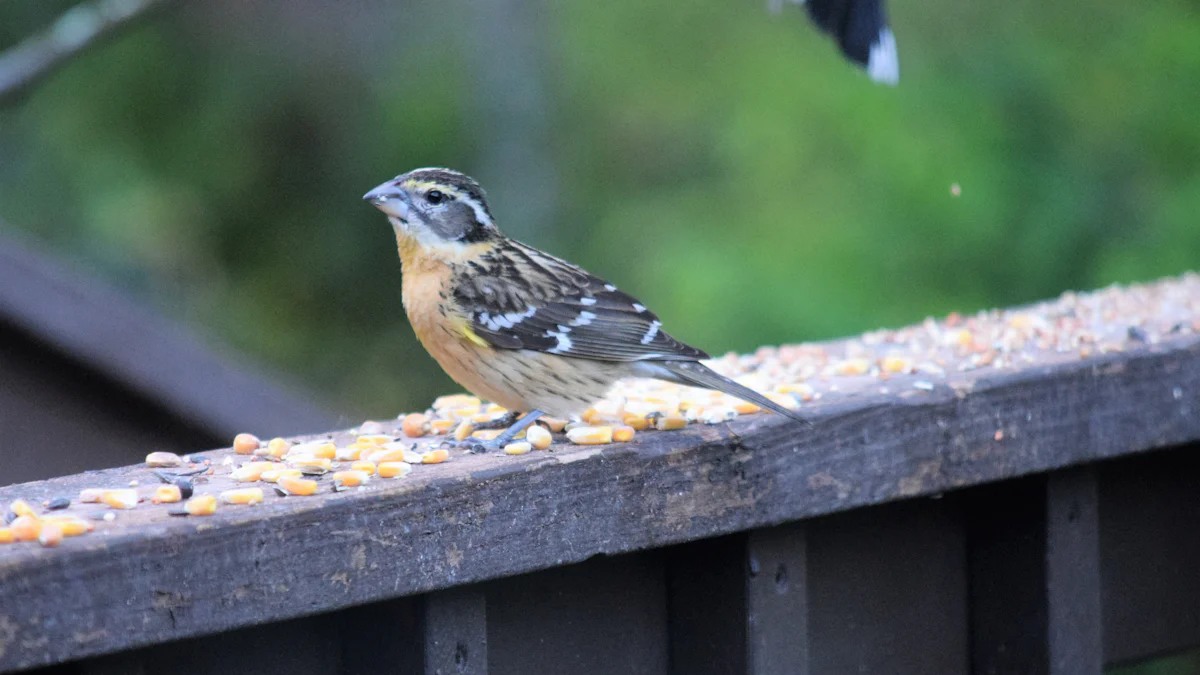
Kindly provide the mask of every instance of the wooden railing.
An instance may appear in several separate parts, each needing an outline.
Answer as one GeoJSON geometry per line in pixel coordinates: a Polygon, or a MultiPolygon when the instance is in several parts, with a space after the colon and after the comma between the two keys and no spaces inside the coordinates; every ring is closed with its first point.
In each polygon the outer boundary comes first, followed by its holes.
{"type": "MultiPolygon", "coordinates": [[[[730,423],[640,435],[633,443],[556,449],[522,456],[456,454],[451,461],[366,490],[271,500],[257,507],[223,508],[208,518],[174,518],[162,507],[137,508],[53,550],[30,544],[0,545],[0,672],[66,663],[53,672],[556,673],[1088,673],[1200,645],[1200,305],[1174,303],[1164,316],[1107,317],[1130,337],[1116,346],[1021,360],[1000,367],[946,368],[946,376],[876,383],[830,392],[806,407],[812,428],[769,415],[747,415],[730,423]]],[[[0,504],[19,497],[34,503],[91,487],[155,481],[145,467],[127,467],[0,489],[0,504]]],[[[228,450],[205,453],[218,464],[228,450]]]]}

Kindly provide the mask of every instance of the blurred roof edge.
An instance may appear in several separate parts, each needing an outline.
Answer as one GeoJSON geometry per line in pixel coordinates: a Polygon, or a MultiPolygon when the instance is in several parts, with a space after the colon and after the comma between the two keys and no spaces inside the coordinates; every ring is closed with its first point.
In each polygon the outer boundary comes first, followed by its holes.
{"type": "Polygon", "coordinates": [[[151,399],[183,419],[207,431],[227,437],[241,430],[270,435],[324,431],[336,426],[337,416],[261,369],[216,352],[183,326],[137,303],[103,281],[71,269],[0,221],[0,321],[15,325],[61,353],[151,399]]]}

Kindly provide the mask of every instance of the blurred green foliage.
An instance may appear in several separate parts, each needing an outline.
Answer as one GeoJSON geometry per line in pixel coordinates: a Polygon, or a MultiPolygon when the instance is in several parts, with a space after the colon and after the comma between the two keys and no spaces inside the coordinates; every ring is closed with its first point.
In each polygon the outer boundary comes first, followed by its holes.
{"type": "MultiPolygon", "coordinates": [[[[68,258],[135,293],[214,340],[290,374],[352,418],[423,407],[434,394],[455,388],[414,340],[400,308],[400,270],[387,222],[358,198],[376,183],[415,166],[445,165],[476,175],[491,192],[500,227],[581,264],[640,296],[677,336],[716,354],[774,343],[827,338],[944,313],[1030,301],[1060,292],[1176,274],[1200,261],[1200,86],[1200,8],[1193,2],[1129,3],[1106,0],[1042,3],[893,2],[889,7],[901,51],[901,85],[895,89],[875,85],[845,62],[795,5],[776,16],[755,0],[502,2],[498,21],[471,19],[481,5],[465,1],[294,3],[226,2],[179,3],[69,65],[24,101],[0,110],[0,217],[31,232],[68,258]],[[512,41],[532,41],[536,58],[510,65],[537,92],[517,86],[484,86],[511,67],[488,59],[512,41]],[[521,177],[551,175],[550,219],[523,219],[546,193],[521,188],[521,177]],[[498,165],[499,145],[526,140],[539,166],[498,165]],[[539,115],[515,115],[499,139],[494,111],[505,109],[504,96],[535,105],[539,115]],[[515,5],[524,5],[537,23],[502,20],[515,5]]],[[[8,45],[46,23],[69,3],[22,0],[0,5],[0,44],[8,45]]]]}

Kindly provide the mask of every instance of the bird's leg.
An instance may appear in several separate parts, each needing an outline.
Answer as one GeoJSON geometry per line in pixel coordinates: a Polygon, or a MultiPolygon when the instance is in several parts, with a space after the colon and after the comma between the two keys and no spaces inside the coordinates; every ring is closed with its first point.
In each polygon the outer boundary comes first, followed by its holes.
{"type": "Polygon", "coordinates": [[[513,440],[515,436],[535,422],[544,413],[539,410],[533,410],[513,424],[505,431],[491,441],[495,448],[502,448],[513,440]]]}
{"type": "MultiPolygon", "coordinates": [[[[533,410],[518,420],[503,432],[493,439],[486,441],[472,438],[468,438],[462,441],[446,441],[453,447],[467,448],[469,452],[477,453],[501,449],[512,441],[516,435],[534,423],[544,412],[537,410],[533,410]]],[[[520,413],[509,413],[515,415],[520,413]]]]}
{"type": "Polygon", "coordinates": [[[520,417],[521,413],[514,411],[510,411],[499,417],[492,420],[473,425],[475,430],[480,430],[506,428],[517,422],[520,417]]]}

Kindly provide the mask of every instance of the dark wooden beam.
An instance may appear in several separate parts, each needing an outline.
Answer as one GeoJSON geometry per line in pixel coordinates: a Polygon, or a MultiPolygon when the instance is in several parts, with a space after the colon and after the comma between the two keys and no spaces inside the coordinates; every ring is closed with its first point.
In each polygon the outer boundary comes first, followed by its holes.
{"type": "MultiPolygon", "coordinates": [[[[1011,371],[982,370],[954,375],[931,391],[895,387],[905,393],[829,396],[808,408],[812,429],[769,415],[746,416],[729,424],[644,435],[635,443],[509,457],[456,455],[452,462],[419,470],[401,481],[372,483],[371,489],[307,498],[272,499],[257,508],[223,508],[213,518],[173,519],[150,507],[121,514],[116,525],[49,551],[29,546],[0,546],[0,671],[35,666],[512,575],[616,553],[673,544],[1067,467],[1200,439],[1200,416],[1192,409],[1200,383],[1200,342],[1185,334],[1151,347],[1011,371]]],[[[132,467],[0,489],[0,503],[16,497],[39,500],[89,487],[153,480],[145,470],[132,467]]]]}

